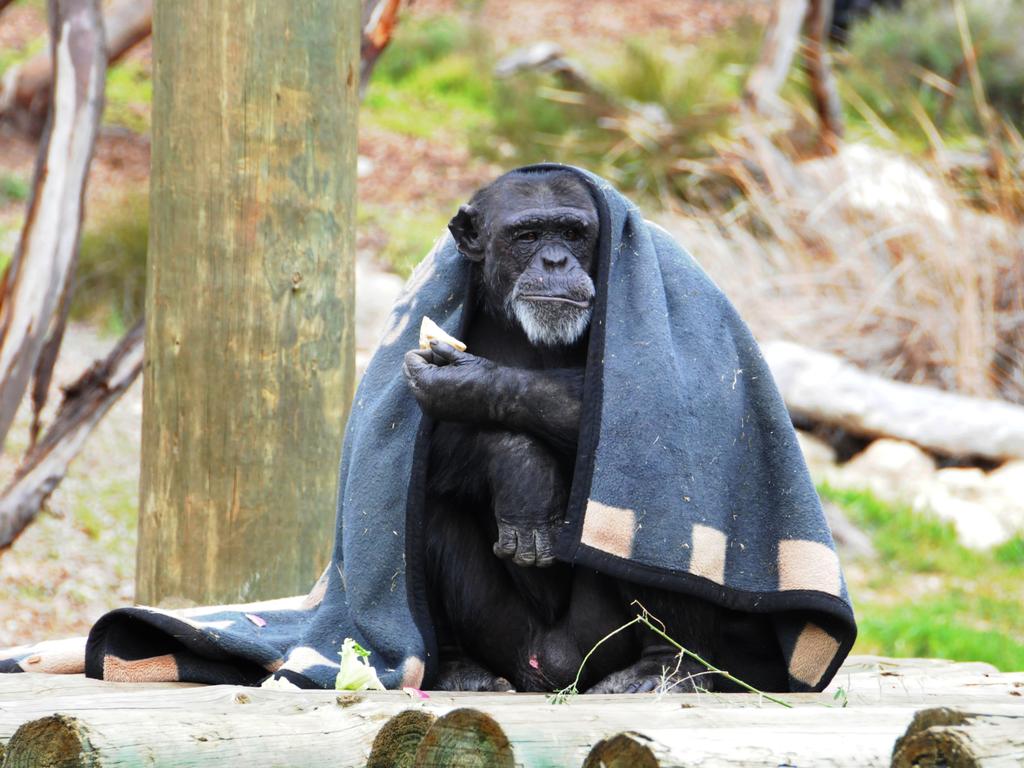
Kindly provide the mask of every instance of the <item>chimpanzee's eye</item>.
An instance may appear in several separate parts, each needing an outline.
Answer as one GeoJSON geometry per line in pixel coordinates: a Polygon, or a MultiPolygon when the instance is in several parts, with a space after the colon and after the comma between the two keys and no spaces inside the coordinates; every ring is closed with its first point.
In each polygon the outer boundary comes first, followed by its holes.
{"type": "Polygon", "coordinates": [[[564,238],[569,241],[576,241],[580,239],[581,235],[580,231],[576,227],[572,227],[565,230],[564,234],[564,238]]]}
{"type": "Polygon", "coordinates": [[[538,238],[537,232],[533,231],[521,231],[517,236],[517,240],[525,242],[535,242],[538,238]]]}

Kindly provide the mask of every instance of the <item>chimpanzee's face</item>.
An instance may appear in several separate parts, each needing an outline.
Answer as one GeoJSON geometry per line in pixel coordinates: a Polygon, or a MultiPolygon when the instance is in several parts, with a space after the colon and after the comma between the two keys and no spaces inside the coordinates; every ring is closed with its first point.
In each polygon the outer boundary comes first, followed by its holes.
{"type": "Polygon", "coordinates": [[[524,176],[502,178],[474,197],[473,203],[463,207],[449,225],[462,253],[472,260],[482,261],[483,283],[493,306],[501,307],[510,320],[520,325],[533,345],[571,345],[587,331],[596,290],[591,275],[595,265],[599,226],[598,214],[590,194],[581,181],[569,173],[553,175],[541,174],[535,179],[524,176]]]}

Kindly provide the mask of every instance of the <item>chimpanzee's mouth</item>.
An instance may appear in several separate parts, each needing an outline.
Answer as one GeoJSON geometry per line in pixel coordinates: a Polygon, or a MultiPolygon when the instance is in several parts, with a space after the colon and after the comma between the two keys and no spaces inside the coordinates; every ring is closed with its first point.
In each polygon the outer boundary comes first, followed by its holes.
{"type": "Polygon", "coordinates": [[[582,301],[565,296],[536,295],[524,294],[520,294],[519,298],[531,301],[563,303],[585,309],[590,307],[591,300],[582,301]]]}

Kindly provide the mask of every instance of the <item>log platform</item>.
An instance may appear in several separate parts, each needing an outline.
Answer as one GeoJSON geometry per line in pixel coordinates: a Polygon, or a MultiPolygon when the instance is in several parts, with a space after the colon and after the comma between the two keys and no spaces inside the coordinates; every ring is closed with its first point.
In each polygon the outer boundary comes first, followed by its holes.
{"type": "Polygon", "coordinates": [[[427,766],[557,768],[669,768],[693,766],[1024,766],[1024,673],[1004,674],[985,664],[860,656],[850,658],[825,693],[781,695],[791,709],[750,694],[647,694],[628,696],[576,696],[558,704],[539,694],[464,694],[401,692],[294,691],[240,687],[103,683],[76,676],[21,674],[0,676],[0,747],[2,768],[29,766],[187,766],[206,765],[376,767],[427,766]]]}

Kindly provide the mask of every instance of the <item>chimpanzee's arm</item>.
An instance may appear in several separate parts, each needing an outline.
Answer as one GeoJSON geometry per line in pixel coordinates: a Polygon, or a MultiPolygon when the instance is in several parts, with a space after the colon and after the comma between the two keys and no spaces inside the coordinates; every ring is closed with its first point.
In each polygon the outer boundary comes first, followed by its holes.
{"type": "Polygon", "coordinates": [[[431,349],[411,351],[405,355],[404,372],[408,383],[423,411],[436,420],[487,424],[538,437],[560,453],[570,455],[575,452],[578,437],[584,373],[582,369],[531,370],[502,366],[484,358],[457,351],[445,344],[434,343],[431,349]]]}
{"type": "Polygon", "coordinates": [[[530,370],[498,366],[495,372],[494,408],[497,412],[495,420],[509,430],[531,434],[542,439],[560,453],[571,455],[575,453],[578,440],[584,375],[583,369],[530,370]]]}

